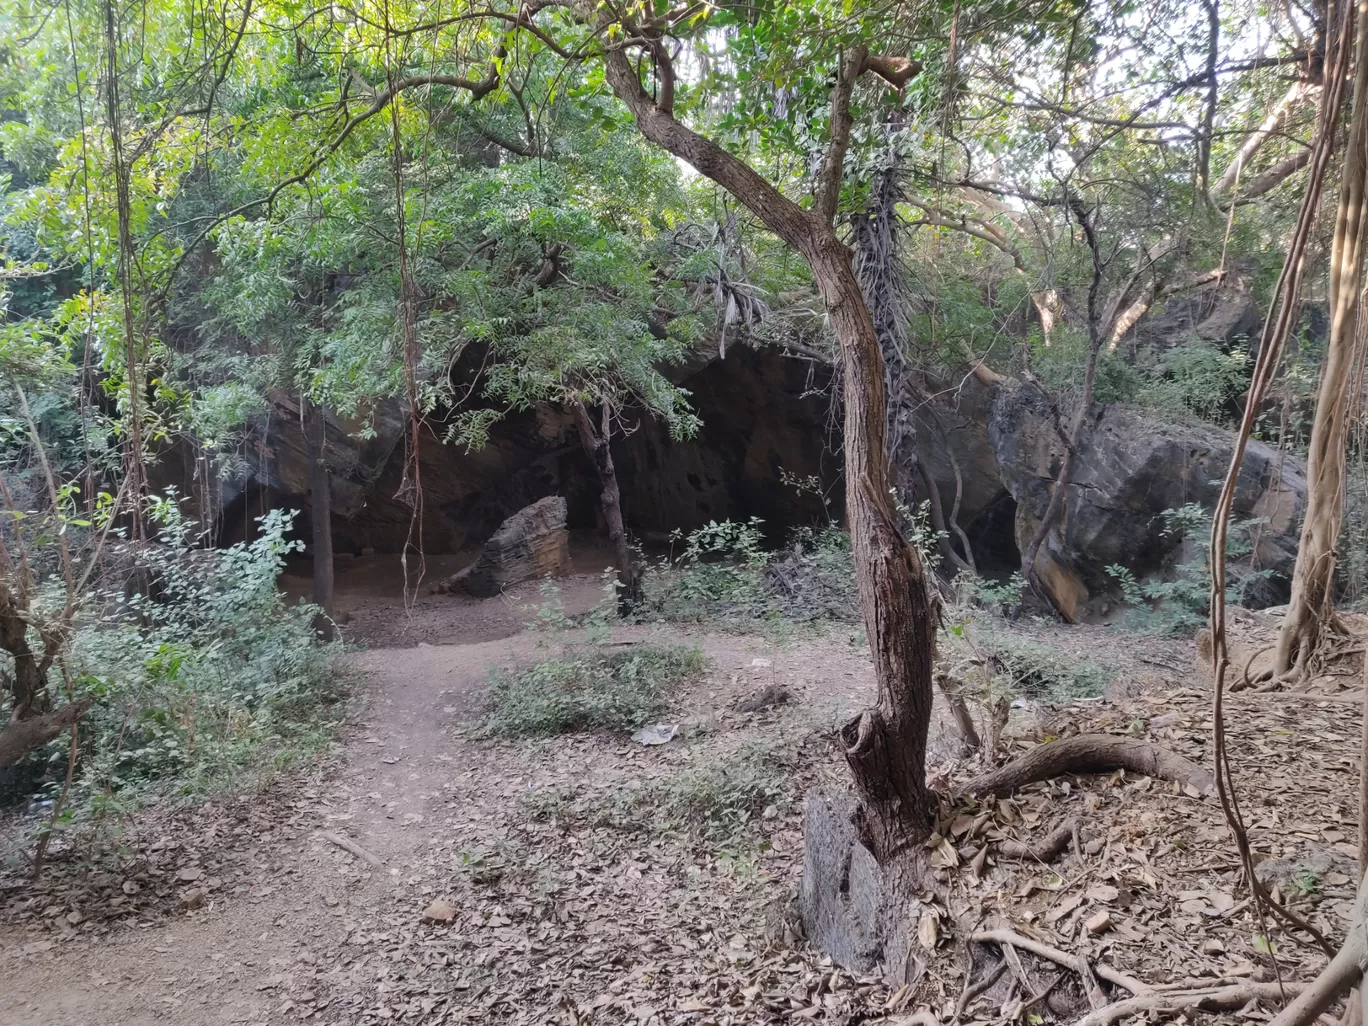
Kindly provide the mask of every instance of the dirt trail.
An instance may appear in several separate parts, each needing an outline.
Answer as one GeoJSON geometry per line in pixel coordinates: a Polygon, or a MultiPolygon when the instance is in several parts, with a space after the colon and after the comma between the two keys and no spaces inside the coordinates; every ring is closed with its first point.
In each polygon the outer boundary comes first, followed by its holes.
{"type": "MultiPolygon", "coordinates": [[[[385,937],[417,927],[423,909],[435,895],[451,893],[468,859],[507,841],[525,815],[518,798],[538,782],[594,781],[616,789],[633,759],[671,760],[685,752],[627,751],[589,738],[510,747],[470,737],[490,666],[535,656],[538,638],[527,633],[473,644],[372,649],[357,656],[367,678],[366,709],[328,771],[298,786],[278,812],[281,828],[228,852],[213,871],[230,883],[203,908],[145,920],[100,937],[77,932],[55,941],[37,926],[0,923],[0,956],[7,966],[0,981],[0,1022],[7,1026],[132,1026],[384,1021],[385,937]],[[349,837],[385,862],[378,872],[323,839],[322,830],[349,837]]],[[[707,683],[686,698],[680,716],[706,719],[774,676],[772,647],[762,639],[723,638],[703,640],[712,665],[707,683]]],[[[858,654],[835,676],[817,667],[851,647],[840,639],[812,643],[831,650],[824,659],[781,657],[810,667],[784,679],[815,709],[837,717],[852,708],[852,694],[868,683],[858,654]]],[[[598,580],[587,576],[571,580],[563,592],[571,612],[596,600],[598,580]]],[[[515,602],[476,619],[515,622],[515,602]]],[[[661,631],[629,627],[617,635],[628,641],[661,631]]]]}

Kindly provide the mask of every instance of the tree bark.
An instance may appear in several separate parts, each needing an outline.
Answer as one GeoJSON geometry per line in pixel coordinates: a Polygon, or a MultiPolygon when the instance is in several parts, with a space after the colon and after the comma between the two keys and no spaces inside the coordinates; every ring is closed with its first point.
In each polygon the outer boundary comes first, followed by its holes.
{"type": "Polygon", "coordinates": [[[604,405],[601,420],[601,428],[596,430],[587,409],[580,400],[575,399],[570,404],[575,417],[580,439],[585,452],[594,466],[601,485],[600,505],[617,562],[618,592],[619,607],[624,615],[636,609],[642,601],[641,577],[623,521],[620,491],[611,454],[610,439],[610,410],[604,405]]]}
{"type": "Polygon", "coordinates": [[[335,633],[335,575],[331,520],[330,474],[326,460],[326,408],[320,405],[310,405],[308,414],[307,451],[309,466],[309,485],[312,515],[313,601],[323,612],[316,618],[315,629],[326,639],[331,641],[335,633]]]}
{"type": "Polygon", "coordinates": [[[1337,626],[1333,595],[1336,548],[1341,526],[1347,453],[1348,409],[1352,375],[1358,347],[1359,293],[1363,275],[1365,234],[1368,230],[1368,208],[1365,204],[1365,185],[1368,178],[1368,4],[1360,3],[1357,15],[1352,106],[1329,269],[1330,330],[1320,379],[1307,462],[1307,505],[1294,572],[1289,606],[1280,631],[1273,671],[1278,676],[1307,667],[1326,629],[1337,626]]]}
{"type": "Polygon", "coordinates": [[[45,713],[50,707],[50,699],[47,688],[46,669],[51,660],[46,653],[42,659],[33,650],[28,640],[28,626],[20,600],[6,582],[0,579],[0,649],[10,654],[13,666],[8,678],[0,674],[0,680],[7,679],[11,695],[11,722],[23,720],[45,713]]]}

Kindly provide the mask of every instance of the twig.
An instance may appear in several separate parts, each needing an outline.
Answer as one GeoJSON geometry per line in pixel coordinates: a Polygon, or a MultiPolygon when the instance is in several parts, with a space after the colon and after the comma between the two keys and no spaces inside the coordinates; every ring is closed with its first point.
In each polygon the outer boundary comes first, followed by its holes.
{"type": "Polygon", "coordinates": [[[956,1003],[954,1018],[957,1022],[969,1004],[988,990],[997,982],[1008,968],[1008,964],[1005,958],[976,983],[970,986],[972,974],[966,976],[965,987],[956,1003]]]}
{"type": "Polygon", "coordinates": [[[374,867],[379,868],[384,866],[383,860],[365,848],[350,839],[336,833],[328,831],[320,831],[319,836],[325,840],[346,851],[374,867]]]}

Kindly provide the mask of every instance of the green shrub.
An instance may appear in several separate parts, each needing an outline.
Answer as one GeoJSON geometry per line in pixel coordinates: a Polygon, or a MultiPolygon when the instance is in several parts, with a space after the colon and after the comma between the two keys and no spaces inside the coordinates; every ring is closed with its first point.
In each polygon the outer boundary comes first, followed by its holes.
{"type": "Polygon", "coordinates": [[[1227,353],[1208,341],[1196,339],[1188,343],[1169,350],[1163,358],[1156,377],[1140,394],[1149,405],[1172,412],[1190,412],[1206,420],[1221,422],[1227,419],[1226,412],[1228,404],[1244,391],[1248,385],[1249,365],[1248,354],[1240,349],[1227,353]]]}
{"type": "MultiPolygon", "coordinates": [[[[180,519],[173,502],[154,506],[164,528],[160,543],[136,550],[133,565],[149,587],[128,599],[122,590],[91,596],[92,613],[80,622],[65,657],[75,696],[94,698],[92,709],[81,722],[79,771],[55,829],[73,830],[108,820],[156,798],[191,799],[262,785],[276,772],[305,762],[328,747],[345,712],[344,697],[352,676],[339,644],[320,645],[312,626],[317,607],[288,603],[275,584],[287,554],[299,546],[285,538],[293,513],[277,510],[261,518],[258,538],[218,551],[191,548],[193,525],[180,519]]],[[[60,792],[68,743],[62,737],[46,749],[53,771],[41,799],[54,800],[60,792]]]]}
{"type": "MultiPolygon", "coordinates": [[[[1172,538],[1192,540],[1195,551],[1193,558],[1177,566],[1171,579],[1140,582],[1131,570],[1118,564],[1107,566],[1107,572],[1117,583],[1123,599],[1130,608],[1122,624],[1133,629],[1155,634],[1191,635],[1206,623],[1209,609],[1211,584],[1210,547],[1211,513],[1198,504],[1191,503],[1161,514],[1165,534],[1172,538]]],[[[1236,603],[1250,584],[1272,577],[1272,571],[1250,569],[1240,563],[1253,553],[1255,531],[1266,520],[1253,519],[1231,523],[1227,541],[1227,602],[1236,603]]]]}
{"type": "Polygon", "coordinates": [[[1011,695],[1030,695],[1056,701],[1095,697],[1103,693],[1113,674],[1104,667],[1089,660],[1061,652],[1057,646],[1042,643],[1003,632],[989,631],[980,633],[979,646],[987,652],[994,679],[994,687],[1011,695]]]}
{"type": "Polygon", "coordinates": [[[665,822],[715,840],[733,838],[758,818],[770,818],[787,807],[789,802],[787,784],[789,769],[775,745],[751,744],[727,758],[706,761],[647,790],[649,804],[657,809],[665,822]]]}
{"type": "Polygon", "coordinates": [[[713,841],[732,841],[757,821],[773,817],[792,806],[788,785],[792,764],[778,741],[751,743],[724,757],[705,756],[683,772],[666,777],[647,780],[638,786],[589,791],[575,788],[560,788],[529,792],[522,797],[522,804],[532,818],[539,821],[557,820],[596,828],[639,831],[681,831],[713,841]]]}
{"type": "Polygon", "coordinates": [[[701,652],[697,647],[643,645],[621,652],[606,652],[598,648],[545,659],[516,670],[493,670],[490,675],[490,697],[494,706],[485,724],[492,733],[508,735],[544,735],[594,728],[628,728],[640,726],[663,711],[673,688],[702,674],[705,663],[701,652]]]}
{"type": "Polygon", "coordinates": [[[669,619],[755,626],[756,621],[778,627],[785,623],[807,623],[819,620],[858,621],[853,562],[848,535],[836,526],[798,529],[784,548],[773,553],[763,548],[762,521],[755,517],[746,523],[713,522],[687,535],[683,552],[675,560],[653,567],[647,583],[652,604],[669,619]]]}

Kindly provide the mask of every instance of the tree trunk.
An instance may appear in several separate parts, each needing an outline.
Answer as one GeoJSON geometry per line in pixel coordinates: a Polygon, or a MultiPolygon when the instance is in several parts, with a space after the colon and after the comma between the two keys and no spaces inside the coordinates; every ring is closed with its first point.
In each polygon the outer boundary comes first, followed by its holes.
{"type": "Polygon", "coordinates": [[[1097,364],[1103,340],[1098,303],[1102,281],[1102,262],[1091,214],[1076,196],[1070,205],[1084,233],[1092,259],[1092,272],[1087,301],[1089,348],[1085,369],[1083,391],[1079,408],[1066,443],[1066,452],[1046,508],[1022,555],[1022,575],[1035,592],[1044,597],[1046,592],[1036,571],[1036,562],[1043,543],[1055,521],[1065,514],[1068,490],[1081,445],[1084,431],[1091,414],[1097,364]]]}
{"type": "Polygon", "coordinates": [[[50,699],[47,688],[46,667],[30,646],[27,633],[28,627],[19,599],[5,582],[0,581],[0,650],[10,654],[13,666],[8,681],[11,692],[11,723],[46,713],[50,708],[50,699]]]}
{"type": "Polygon", "coordinates": [[[318,405],[310,405],[308,411],[307,451],[309,466],[309,486],[312,515],[313,601],[322,611],[316,619],[315,628],[325,639],[332,640],[335,633],[335,578],[331,520],[330,474],[326,460],[326,408],[318,405]]]}
{"type": "Polygon", "coordinates": [[[1280,631],[1273,672],[1277,676],[1307,667],[1327,627],[1336,627],[1333,590],[1336,549],[1341,525],[1347,452],[1348,403],[1358,338],[1359,292],[1363,273],[1365,232],[1368,227],[1368,209],[1365,205],[1365,178],[1368,174],[1368,32],[1368,17],[1361,3],[1356,27],[1353,99],[1330,262],[1330,329],[1320,379],[1307,463],[1308,499],[1294,572],[1289,606],[1280,631]]]}
{"type": "Polygon", "coordinates": [[[632,612],[640,605],[642,598],[640,570],[636,563],[622,517],[621,498],[610,446],[610,411],[606,404],[603,408],[601,428],[596,431],[589,413],[581,401],[576,399],[571,402],[582,446],[595,468],[601,487],[600,505],[617,561],[618,591],[619,608],[624,615],[632,612]]]}
{"type": "Polygon", "coordinates": [[[10,766],[59,735],[63,730],[75,723],[85,714],[92,704],[93,699],[83,699],[65,705],[56,711],[19,720],[12,719],[0,732],[0,768],[10,766]]]}
{"type": "MultiPolygon", "coordinates": [[[[838,239],[831,221],[802,208],[718,144],[688,129],[672,116],[672,91],[662,90],[659,105],[643,88],[638,70],[624,50],[609,50],[603,55],[606,77],[615,94],[630,108],[644,137],[681,159],[730,192],[809,264],[839,347],[842,378],[847,519],[860,604],[877,680],[877,702],[840,730],[859,802],[852,822],[860,842],[877,863],[885,899],[879,904],[887,974],[901,982],[919,975],[907,927],[933,883],[924,849],[939,801],[925,780],[925,757],[933,700],[933,668],[938,617],[930,598],[921,561],[902,533],[890,495],[884,364],[873,319],[853,267],[850,250],[838,239]]],[[[839,81],[833,90],[832,135],[826,160],[834,164],[842,155],[848,127],[849,82],[839,81]]],[[[840,80],[861,73],[862,51],[854,47],[843,61],[840,80]]],[[[839,170],[830,177],[839,185],[839,170]]]]}

